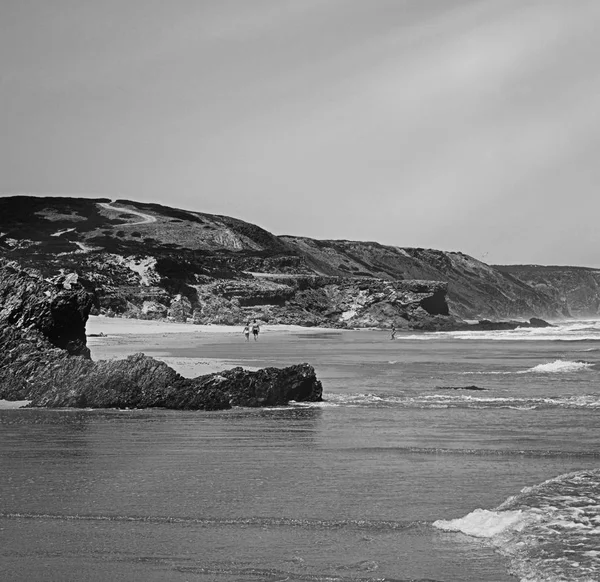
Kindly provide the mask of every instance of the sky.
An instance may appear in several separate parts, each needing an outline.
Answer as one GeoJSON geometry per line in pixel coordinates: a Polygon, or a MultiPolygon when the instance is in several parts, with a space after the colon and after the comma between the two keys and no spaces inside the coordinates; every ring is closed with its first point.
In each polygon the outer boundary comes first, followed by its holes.
{"type": "Polygon", "coordinates": [[[155,202],[184,209],[233,216],[259,225],[271,232],[325,239],[367,240],[403,247],[424,247],[463,252],[491,264],[544,264],[600,267],[600,195],[600,1],[594,0],[184,0],[2,0],[0,7],[0,195],[24,194],[99,197],[155,202]]]}

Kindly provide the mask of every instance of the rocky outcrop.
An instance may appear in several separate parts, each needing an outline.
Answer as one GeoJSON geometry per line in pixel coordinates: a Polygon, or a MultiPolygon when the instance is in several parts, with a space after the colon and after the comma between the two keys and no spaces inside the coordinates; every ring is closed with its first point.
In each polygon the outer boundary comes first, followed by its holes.
{"type": "Polygon", "coordinates": [[[54,282],[31,276],[15,263],[0,258],[0,325],[8,325],[26,329],[35,329],[55,347],[65,349],[69,354],[89,357],[89,351],[86,345],[85,323],[96,298],[78,285],[74,279],[59,278],[54,282]]]}
{"type": "Polygon", "coordinates": [[[438,329],[451,327],[457,324],[457,319],[450,316],[446,299],[447,285],[441,282],[429,281],[393,281],[369,278],[353,278],[314,276],[273,276],[237,281],[218,281],[205,285],[198,285],[198,306],[194,312],[194,323],[205,323],[242,324],[248,320],[257,319],[269,324],[290,324],[345,328],[386,327],[394,325],[398,328],[438,329]]]}
{"type": "Polygon", "coordinates": [[[487,391],[487,389],[474,385],[469,385],[467,386],[436,386],[436,389],[443,390],[457,390],[478,391],[487,391]]]}
{"type": "Polygon", "coordinates": [[[290,401],[321,401],[322,387],[310,365],[302,364],[281,369],[268,368],[252,372],[240,368],[190,379],[184,378],[164,363],[139,353],[123,360],[93,362],[86,346],[85,325],[95,297],[84,290],[75,288],[74,278],[69,278],[69,289],[57,287],[58,283],[46,281],[7,262],[0,260],[0,399],[15,400],[30,400],[33,407],[97,407],[135,408],[156,407],[197,410],[214,410],[240,406],[270,406],[286,404],[290,401]]]}
{"type": "Polygon", "coordinates": [[[53,348],[34,330],[24,331],[6,326],[0,330],[0,398],[10,400],[31,400],[30,407],[142,408],[157,407],[182,410],[219,410],[237,406],[252,407],[284,405],[291,401],[321,401],[322,387],[310,365],[302,364],[281,369],[267,368],[252,372],[239,368],[189,379],[181,376],[166,364],[143,354],[137,354],[122,360],[101,361],[95,362],[81,356],[70,356],[63,350],[53,348]]]}

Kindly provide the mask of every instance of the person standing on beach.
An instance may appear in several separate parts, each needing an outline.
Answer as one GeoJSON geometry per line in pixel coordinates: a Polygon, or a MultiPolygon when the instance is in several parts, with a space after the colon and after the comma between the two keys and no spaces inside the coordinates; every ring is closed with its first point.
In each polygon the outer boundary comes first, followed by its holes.
{"type": "Polygon", "coordinates": [[[395,339],[396,333],[396,329],[394,325],[392,325],[391,330],[391,335],[390,339],[393,340],[395,339]]]}
{"type": "Polygon", "coordinates": [[[250,329],[250,324],[248,323],[244,326],[243,333],[245,337],[245,341],[247,342],[249,341],[250,329]]]}
{"type": "Polygon", "coordinates": [[[257,341],[260,328],[258,323],[255,318],[252,325],[252,330],[253,336],[255,341],[257,341]]]}

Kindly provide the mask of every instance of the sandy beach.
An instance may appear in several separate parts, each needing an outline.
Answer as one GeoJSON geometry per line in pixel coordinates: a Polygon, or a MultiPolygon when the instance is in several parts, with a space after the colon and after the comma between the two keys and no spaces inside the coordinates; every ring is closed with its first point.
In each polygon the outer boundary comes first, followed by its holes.
{"type": "Polygon", "coordinates": [[[166,363],[185,377],[192,377],[221,371],[241,365],[247,370],[255,370],[264,366],[260,365],[252,366],[235,358],[235,353],[247,346],[261,353],[261,360],[264,361],[264,352],[287,336],[320,333],[339,333],[340,330],[324,328],[310,328],[293,325],[262,325],[257,343],[251,337],[248,343],[245,339],[242,326],[210,325],[203,325],[106,317],[102,316],[90,316],[86,326],[88,338],[87,343],[94,360],[120,359],[136,353],[142,352],[166,363]],[[203,357],[202,353],[209,344],[213,346],[222,344],[224,349],[216,350],[227,357],[203,357]]]}
{"type": "MultiPolygon", "coordinates": [[[[115,336],[132,335],[150,335],[170,333],[218,334],[238,334],[242,336],[243,325],[233,326],[213,324],[209,325],[199,325],[164,321],[144,320],[124,318],[114,318],[102,316],[90,316],[86,325],[87,336],[103,333],[115,336]]],[[[310,333],[317,329],[327,331],[332,331],[327,328],[311,328],[294,325],[261,325],[260,334],[284,333],[288,332],[301,333],[310,333]]]]}

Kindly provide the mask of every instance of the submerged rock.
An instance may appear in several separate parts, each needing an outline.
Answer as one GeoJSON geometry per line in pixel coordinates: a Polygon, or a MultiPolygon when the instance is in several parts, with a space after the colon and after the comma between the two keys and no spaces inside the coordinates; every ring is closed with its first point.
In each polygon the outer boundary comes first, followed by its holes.
{"type": "Polygon", "coordinates": [[[554,327],[553,325],[546,321],[542,319],[534,317],[533,317],[529,319],[529,326],[532,327],[539,327],[543,328],[548,327],[554,327]]]}
{"type": "Polygon", "coordinates": [[[486,391],[489,389],[484,388],[474,385],[471,385],[467,386],[436,386],[436,389],[441,390],[457,390],[478,391],[486,391]]]}

